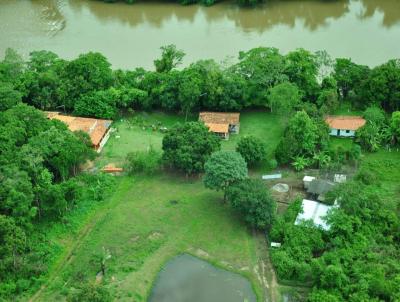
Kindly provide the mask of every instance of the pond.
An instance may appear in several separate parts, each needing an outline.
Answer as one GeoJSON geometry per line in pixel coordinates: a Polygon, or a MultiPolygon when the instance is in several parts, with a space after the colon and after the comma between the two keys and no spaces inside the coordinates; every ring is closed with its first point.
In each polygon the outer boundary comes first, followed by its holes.
{"type": "Polygon", "coordinates": [[[104,54],[116,68],[153,67],[153,60],[160,55],[159,46],[173,43],[186,52],[184,66],[198,59],[213,58],[219,62],[223,60],[235,61],[239,51],[261,46],[272,46],[278,48],[284,53],[300,47],[313,51],[326,50],[334,57],[349,57],[358,63],[373,66],[380,64],[392,58],[400,58],[400,1],[396,0],[270,0],[263,5],[253,8],[240,8],[231,1],[225,1],[211,7],[205,7],[197,5],[182,6],[170,1],[159,2],[153,1],[139,1],[132,5],[121,3],[108,4],[100,1],[86,0],[0,0],[0,57],[8,46],[14,48],[26,56],[33,50],[50,50],[69,60],[87,51],[98,51],[104,54]]]}
{"type": "Polygon", "coordinates": [[[187,254],[182,254],[170,260],[159,274],[148,302],[256,302],[256,297],[248,280],[238,274],[217,268],[207,262],[187,254]]]}

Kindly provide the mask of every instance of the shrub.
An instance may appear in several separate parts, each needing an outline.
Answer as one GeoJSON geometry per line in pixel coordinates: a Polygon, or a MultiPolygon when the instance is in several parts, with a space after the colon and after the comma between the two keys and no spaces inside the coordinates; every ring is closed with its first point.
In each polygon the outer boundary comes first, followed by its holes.
{"type": "Polygon", "coordinates": [[[359,170],[355,177],[355,180],[359,181],[367,185],[371,185],[375,183],[377,180],[377,176],[372,172],[364,168],[363,168],[359,170]]]}
{"type": "Polygon", "coordinates": [[[263,142],[259,139],[257,137],[251,136],[248,136],[241,138],[236,148],[236,151],[242,155],[246,162],[249,167],[254,166],[260,163],[265,159],[266,153],[265,146],[263,142]]]}
{"type": "Polygon", "coordinates": [[[257,179],[246,179],[230,186],[227,191],[227,198],[233,208],[241,214],[244,218],[244,220],[252,226],[261,229],[270,228],[274,219],[276,210],[276,204],[269,192],[262,181],[257,179]]]}
{"type": "Polygon", "coordinates": [[[126,165],[126,169],[129,175],[133,175],[138,173],[151,174],[155,172],[160,168],[161,160],[161,154],[155,150],[151,146],[148,151],[140,151],[128,153],[126,159],[127,163],[126,165]]]}
{"type": "Polygon", "coordinates": [[[375,106],[374,106],[367,108],[364,112],[363,117],[368,121],[375,124],[376,126],[381,127],[382,127],[385,122],[386,119],[384,111],[380,108],[375,106]]]}

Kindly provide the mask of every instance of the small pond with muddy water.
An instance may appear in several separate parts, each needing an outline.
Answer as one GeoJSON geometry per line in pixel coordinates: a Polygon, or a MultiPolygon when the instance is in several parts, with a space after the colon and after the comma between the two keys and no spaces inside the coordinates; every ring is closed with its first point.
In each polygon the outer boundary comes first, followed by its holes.
{"type": "Polygon", "coordinates": [[[167,262],[159,274],[156,280],[150,297],[148,302],[256,302],[256,296],[249,281],[241,275],[224,270],[216,267],[207,262],[187,254],[182,254],[167,262]]]}

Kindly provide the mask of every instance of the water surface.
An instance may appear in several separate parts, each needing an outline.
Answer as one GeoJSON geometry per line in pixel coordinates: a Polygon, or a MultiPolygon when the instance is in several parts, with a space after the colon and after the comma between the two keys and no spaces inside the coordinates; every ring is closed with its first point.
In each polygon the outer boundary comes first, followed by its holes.
{"type": "Polygon", "coordinates": [[[384,62],[391,58],[400,57],[400,0],[339,0],[335,1],[301,0],[268,1],[265,5],[254,8],[240,8],[228,1],[210,7],[194,6],[182,6],[169,2],[144,1],[131,5],[121,3],[111,4],[89,0],[0,0],[0,57],[7,47],[13,47],[26,56],[32,50],[49,49],[66,58],[73,58],[81,53],[93,50],[103,53],[116,68],[152,67],[154,58],[159,57],[159,46],[173,43],[186,52],[185,64],[204,58],[213,58],[219,61],[237,57],[238,51],[260,46],[273,46],[281,49],[283,53],[301,47],[314,51],[325,49],[334,57],[350,57],[356,62],[373,66],[384,62]]]}
{"type": "Polygon", "coordinates": [[[149,302],[256,302],[256,297],[251,287],[250,282],[241,276],[215,267],[207,262],[186,254],[184,254],[174,258],[168,262],[159,274],[150,297],[149,302]]]}

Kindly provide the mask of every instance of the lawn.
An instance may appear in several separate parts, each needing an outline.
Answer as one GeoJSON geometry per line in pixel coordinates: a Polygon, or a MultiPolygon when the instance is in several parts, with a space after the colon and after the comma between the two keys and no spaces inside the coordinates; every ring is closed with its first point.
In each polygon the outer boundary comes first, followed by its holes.
{"type": "Polygon", "coordinates": [[[111,256],[106,265],[107,269],[106,277],[117,301],[145,301],[151,290],[152,284],[163,264],[175,255],[186,252],[196,255],[222,267],[235,271],[239,271],[251,281],[257,295],[261,301],[263,292],[254,269],[258,262],[256,241],[251,232],[232,211],[229,206],[222,204],[222,194],[204,189],[202,182],[198,180],[184,181],[179,177],[173,177],[169,175],[150,177],[122,178],[104,214],[96,223],[91,231],[83,240],[69,262],[42,294],[39,301],[53,301],[64,298],[60,295],[61,288],[65,287],[73,280],[79,280],[83,276],[95,281],[96,273],[101,269],[95,255],[107,251],[111,256]]]}
{"type": "Polygon", "coordinates": [[[389,198],[393,198],[398,201],[399,210],[400,208],[400,149],[393,149],[389,151],[387,150],[381,150],[377,152],[373,153],[365,153],[362,158],[360,168],[365,169],[372,173],[376,177],[377,181],[381,182],[382,193],[389,198]]]}
{"type": "MultiPolygon", "coordinates": [[[[259,271],[260,261],[267,263],[267,251],[260,254],[260,250],[265,250],[265,241],[263,236],[255,236],[232,211],[228,205],[222,204],[222,194],[205,189],[200,178],[187,180],[179,176],[174,176],[163,173],[159,175],[142,177],[121,177],[115,192],[104,208],[100,209],[91,223],[91,228],[75,247],[72,254],[60,271],[55,274],[48,287],[42,292],[38,301],[50,301],[62,299],[61,288],[67,288],[69,283],[85,276],[94,281],[100,268],[97,256],[105,251],[112,255],[107,264],[107,272],[106,277],[115,296],[118,301],[146,301],[158,272],[167,260],[178,254],[187,252],[206,259],[214,264],[245,275],[251,282],[260,301],[266,295],[259,271]]],[[[184,122],[184,118],[178,115],[156,112],[151,113],[137,112],[132,116],[122,118],[113,124],[115,131],[96,162],[96,166],[101,167],[108,163],[123,164],[126,154],[133,151],[146,150],[151,146],[161,151],[163,133],[161,127],[171,128],[176,122],[184,122]]],[[[241,114],[241,126],[239,135],[232,135],[228,141],[222,141],[222,149],[234,150],[240,137],[247,135],[257,136],[265,142],[269,156],[275,148],[283,132],[285,120],[264,111],[249,111],[241,114]]],[[[267,274],[265,278],[269,282],[272,277],[267,274]]]]}
{"type": "MultiPolygon", "coordinates": [[[[160,130],[160,127],[171,128],[176,122],[184,122],[184,117],[180,115],[157,112],[150,113],[142,112],[138,112],[132,116],[121,119],[114,122],[113,126],[116,130],[111,136],[99,159],[96,162],[97,166],[101,167],[109,163],[114,163],[118,165],[122,165],[127,153],[134,151],[145,151],[151,146],[157,150],[161,150],[163,134],[160,130]]],[[[229,140],[222,140],[222,149],[229,150],[234,150],[240,138],[247,135],[253,135],[263,140],[267,148],[267,152],[270,157],[275,149],[283,133],[285,118],[273,115],[265,111],[248,111],[241,113],[240,122],[240,134],[231,134],[229,140]]],[[[189,120],[198,120],[193,117],[189,120]]]]}

